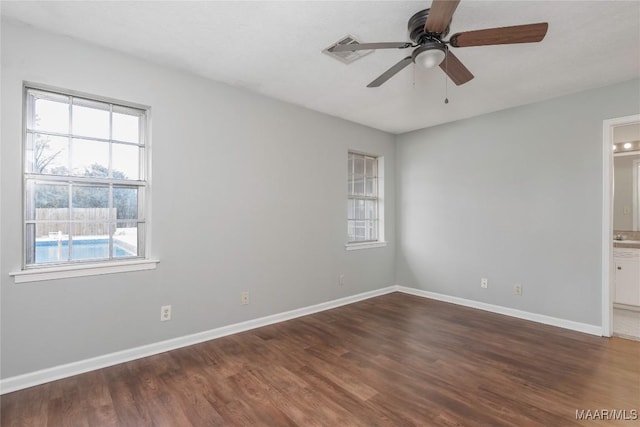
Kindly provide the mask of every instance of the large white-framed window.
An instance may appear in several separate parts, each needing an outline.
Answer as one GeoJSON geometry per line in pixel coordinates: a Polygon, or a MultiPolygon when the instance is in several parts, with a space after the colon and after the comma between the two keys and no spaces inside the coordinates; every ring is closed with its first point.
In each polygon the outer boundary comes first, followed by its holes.
{"type": "MultiPolygon", "coordinates": [[[[24,85],[23,198],[23,270],[63,267],[66,272],[69,266],[138,264],[146,258],[147,246],[148,107],[72,92],[50,89],[33,85],[24,85]]],[[[101,269],[99,274],[117,271],[101,269]]]]}
{"type": "Polygon", "coordinates": [[[347,249],[358,249],[368,247],[384,246],[384,223],[383,180],[384,162],[382,157],[352,151],[348,151],[347,209],[347,249]]]}

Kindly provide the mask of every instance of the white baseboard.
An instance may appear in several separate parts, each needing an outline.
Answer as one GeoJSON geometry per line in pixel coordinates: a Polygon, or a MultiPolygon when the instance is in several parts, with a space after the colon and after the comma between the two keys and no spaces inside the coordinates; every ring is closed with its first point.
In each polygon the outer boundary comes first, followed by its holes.
{"type": "Polygon", "coordinates": [[[572,321],[520,310],[457,297],[403,286],[396,285],[396,290],[400,292],[464,306],[500,314],[563,328],[593,335],[602,336],[602,327],[594,325],[572,321]]]}
{"type": "Polygon", "coordinates": [[[397,285],[362,293],[306,307],[242,322],[206,331],[121,351],[24,374],[0,380],[0,394],[4,394],[45,383],[141,358],[180,348],[229,335],[308,315],[397,291],[397,285]]]}
{"type": "Polygon", "coordinates": [[[598,336],[602,335],[602,327],[538,314],[510,308],[427,291],[398,285],[388,287],[293,310],[193,334],[79,361],[57,366],[0,380],[0,395],[64,378],[130,361],[241,332],[304,316],[394,292],[400,292],[501,314],[598,336]]]}

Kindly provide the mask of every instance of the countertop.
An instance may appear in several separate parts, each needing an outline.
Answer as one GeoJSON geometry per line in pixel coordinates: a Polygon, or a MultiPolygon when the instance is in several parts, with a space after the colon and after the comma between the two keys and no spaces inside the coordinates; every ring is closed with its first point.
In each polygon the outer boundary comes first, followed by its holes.
{"type": "Polygon", "coordinates": [[[629,248],[640,249],[640,241],[634,240],[613,240],[613,247],[616,248],[629,248]]]}

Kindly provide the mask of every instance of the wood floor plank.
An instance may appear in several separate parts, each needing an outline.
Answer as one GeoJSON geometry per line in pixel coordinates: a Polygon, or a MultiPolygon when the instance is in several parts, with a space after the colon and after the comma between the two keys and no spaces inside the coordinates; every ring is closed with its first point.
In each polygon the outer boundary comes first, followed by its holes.
{"type": "Polygon", "coordinates": [[[576,419],[576,410],[624,410],[627,417],[640,410],[640,342],[599,337],[399,293],[395,293],[187,347],[0,396],[0,423],[4,426],[263,426],[535,426],[634,425],[638,420],[576,419]]]}
{"type": "Polygon", "coordinates": [[[23,427],[35,427],[46,426],[47,422],[50,384],[45,384],[38,387],[32,387],[24,390],[19,393],[11,393],[0,397],[1,406],[0,409],[0,426],[13,425],[23,427]]]}

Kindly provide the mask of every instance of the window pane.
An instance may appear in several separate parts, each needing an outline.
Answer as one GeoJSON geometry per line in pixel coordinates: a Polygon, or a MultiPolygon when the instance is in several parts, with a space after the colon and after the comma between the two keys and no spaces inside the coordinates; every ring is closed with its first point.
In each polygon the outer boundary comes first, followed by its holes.
{"type": "Polygon", "coordinates": [[[72,239],[71,260],[78,260],[109,258],[109,241],[110,229],[108,223],[74,223],[72,226],[72,239]]]}
{"type": "Polygon", "coordinates": [[[364,173],[364,166],[365,164],[364,160],[364,156],[360,155],[354,155],[354,173],[357,175],[363,175],[364,173]]]}
{"type": "Polygon", "coordinates": [[[106,142],[78,139],[72,139],[72,174],[77,176],[100,177],[108,177],[109,144],[106,142]]]}
{"type": "Polygon", "coordinates": [[[33,220],[60,221],[69,220],[69,189],[68,184],[44,183],[38,183],[31,181],[27,182],[26,207],[26,220],[33,220]]]}
{"type": "Polygon", "coordinates": [[[376,175],[376,166],[375,168],[376,162],[376,158],[366,157],[366,176],[369,177],[375,177],[376,175]]]}
{"type": "Polygon", "coordinates": [[[361,241],[365,240],[365,221],[356,221],[354,222],[355,232],[355,240],[357,241],[361,241]]]}
{"type": "Polygon", "coordinates": [[[26,213],[27,221],[36,221],[33,238],[47,237],[52,233],[57,233],[63,230],[66,235],[69,216],[69,187],[65,184],[43,184],[27,183],[27,194],[26,213]]]}
{"type": "Polygon", "coordinates": [[[365,194],[364,189],[365,191],[365,187],[364,185],[365,183],[363,178],[356,178],[353,182],[353,193],[351,194],[355,195],[364,196],[365,194]]]}
{"type": "Polygon", "coordinates": [[[355,219],[355,200],[353,199],[348,199],[347,202],[347,218],[350,219],[355,219]]]}
{"type": "Polygon", "coordinates": [[[363,200],[355,200],[355,219],[365,219],[365,201],[363,200]]]}
{"type": "Polygon", "coordinates": [[[371,219],[369,220],[376,219],[377,217],[377,213],[376,211],[377,205],[376,201],[370,200],[366,200],[365,203],[365,219],[371,219]]]}
{"type": "Polygon", "coordinates": [[[73,98],[74,104],[72,108],[72,132],[74,135],[108,139],[109,137],[109,105],[103,103],[73,98]]]}
{"type": "Polygon", "coordinates": [[[27,135],[27,140],[25,156],[25,165],[27,171],[33,173],[63,175],[68,175],[68,138],[45,135],[36,133],[27,135]]]}
{"type": "Polygon", "coordinates": [[[126,179],[139,180],[139,162],[140,148],[136,146],[114,143],[112,145],[112,177],[119,179],[126,179]]]}
{"type": "Polygon", "coordinates": [[[354,221],[350,220],[348,222],[348,241],[350,242],[355,241],[355,228],[354,221]]]}
{"type": "Polygon", "coordinates": [[[378,239],[377,232],[377,221],[368,221],[366,225],[366,239],[369,240],[376,240],[378,239]]]}
{"type": "MultiPolygon", "coordinates": [[[[111,219],[108,207],[109,197],[109,188],[105,186],[79,185],[74,185],[72,189],[72,219],[86,221],[102,221],[107,222],[111,219]]],[[[73,229],[73,234],[86,235],[82,228],[73,229]]],[[[106,234],[108,231],[102,231],[98,234],[106,234]]]]}
{"type": "MultiPolygon", "coordinates": [[[[35,226],[35,250],[35,263],[48,263],[65,262],[69,260],[68,229],[68,222],[63,222],[59,223],[37,223],[35,226]]],[[[29,263],[29,255],[26,262],[29,263]]]]}
{"type": "Polygon", "coordinates": [[[113,257],[125,257],[138,256],[138,239],[139,241],[138,225],[136,221],[118,221],[115,232],[113,236],[113,257]]]}
{"type": "Polygon", "coordinates": [[[36,93],[35,101],[34,122],[30,128],[36,130],[60,133],[69,134],[69,105],[66,96],[50,96],[54,99],[39,98],[36,93]]]}
{"type": "Polygon", "coordinates": [[[113,204],[116,211],[116,217],[118,220],[127,219],[131,219],[136,220],[138,217],[138,188],[124,187],[114,187],[113,192],[113,204]]]}
{"type": "Polygon", "coordinates": [[[374,241],[378,240],[378,225],[377,220],[350,220],[347,222],[348,242],[355,242],[374,241]]]}
{"type": "Polygon", "coordinates": [[[353,163],[354,155],[353,153],[349,153],[348,156],[348,174],[349,178],[351,178],[354,172],[354,165],[353,163]]]}
{"type": "Polygon", "coordinates": [[[366,181],[366,195],[370,197],[376,197],[377,195],[377,179],[375,178],[367,178],[366,181]]]}
{"type": "Polygon", "coordinates": [[[114,111],[112,117],[112,139],[120,141],[138,143],[139,139],[140,119],[139,115],[132,110],[127,109],[114,106],[114,111]]]}

